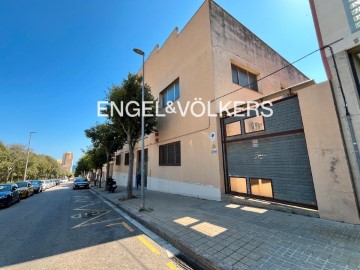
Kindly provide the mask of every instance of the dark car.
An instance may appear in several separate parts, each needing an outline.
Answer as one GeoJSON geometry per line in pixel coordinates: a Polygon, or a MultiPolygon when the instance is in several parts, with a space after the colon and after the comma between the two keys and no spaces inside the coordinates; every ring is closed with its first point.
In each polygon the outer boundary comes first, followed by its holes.
{"type": "Polygon", "coordinates": [[[73,185],[73,189],[89,188],[89,182],[85,179],[81,178],[77,178],[76,180],[75,178],[73,185]]]}
{"type": "Polygon", "coordinates": [[[43,190],[43,185],[41,181],[39,180],[31,180],[30,182],[33,187],[34,191],[34,193],[37,193],[35,194],[42,192],[43,190]]]}
{"type": "Polygon", "coordinates": [[[0,205],[3,206],[8,207],[12,204],[20,201],[20,194],[18,190],[18,188],[16,184],[0,184],[0,205]]]}
{"type": "Polygon", "coordinates": [[[18,187],[18,190],[20,194],[21,198],[28,198],[28,197],[33,195],[34,193],[34,189],[31,184],[30,182],[24,181],[25,182],[20,182],[16,183],[18,187]]]}

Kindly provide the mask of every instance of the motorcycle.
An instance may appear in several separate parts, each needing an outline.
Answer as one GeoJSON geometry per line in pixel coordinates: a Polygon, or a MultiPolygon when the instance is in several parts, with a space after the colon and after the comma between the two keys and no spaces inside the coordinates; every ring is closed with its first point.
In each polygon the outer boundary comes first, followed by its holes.
{"type": "Polygon", "coordinates": [[[109,192],[110,194],[111,192],[114,193],[117,187],[117,186],[115,181],[112,181],[108,183],[107,188],[109,192]]]}

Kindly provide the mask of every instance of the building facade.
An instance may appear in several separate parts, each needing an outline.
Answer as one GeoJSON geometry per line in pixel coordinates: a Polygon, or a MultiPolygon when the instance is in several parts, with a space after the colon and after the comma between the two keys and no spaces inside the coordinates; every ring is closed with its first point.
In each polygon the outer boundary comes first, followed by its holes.
{"type": "Polygon", "coordinates": [[[63,169],[70,173],[74,172],[73,171],[73,153],[71,152],[65,152],[63,155],[61,165],[63,169]]]}
{"type": "MultiPolygon", "coordinates": [[[[160,100],[160,113],[165,113],[164,103],[169,100],[178,101],[185,105],[186,101],[194,101],[199,98],[206,103],[210,102],[211,114],[218,114],[220,101],[224,104],[235,100],[248,101],[256,99],[309,79],[294,67],[282,71],[269,78],[256,82],[256,80],[288,64],[288,62],[213,1],[205,1],[180,33],[176,27],[162,47],[156,46],[145,62],[146,78],[146,83],[150,85],[154,96],[160,100]],[[255,82],[252,86],[246,87],[251,81],[255,82]],[[243,87],[240,91],[233,91],[243,87]]],[[[158,133],[149,135],[145,142],[146,154],[147,185],[149,189],[214,200],[221,200],[221,195],[225,192],[223,167],[222,162],[223,158],[221,138],[221,130],[219,117],[195,117],[190,114],[183,116],[179,114],[172,114],[159,118],[158,133]]],[[[125,185],[128,166],[128,157],[126,148],[121,151],[115,163],[113,177],[120,183],[125,185]]],[[[135,170],[139,169],[140,145],[136,145],[135,156],[135,170]]]]}
{"type": "Polygon", "coordinates": [[[310,4],[318,39],[319,47],[324,48],[321,52],[324,65],[327,75],[332,87],[337,109],[337,113],[340,120],[342,134],[346,148],[347,159],[351,172],[350,180],[351,180],[354,194],[357,198],[357,205],[360,206],[360,156],[359,152],[360,132],[360,40],[360,2],[353,0],[310,0],[310,4]]]}
{"type": "MultiPolygon", "coordinates": [[[[145,181],[147,189],[205,199],[220,200],[225,193],[278,201],[318,209],[320,217],[354,223],[358,223],[359,219],[354,196],[352,192],[345,152],[329,82],[317,85],[303,74],[212,0],[206,0],[180,33],[176,27],[161,48],[158,44],[145,61],[145,81],[152,88],[152,93],[160,102],[160,112],[167,115],[158,119],[158,131],[147,136],[145,140],[145,181]],[[272,101],[273,116],[264,117],[266,107],[261,107],[256,114],[252,108],[243,108],[240,103],[250,101],[272,101]],[[195,113],[182,114],[187,105],[200,101],[204,103],[209,114],[201,115],[201,108],[193,106],[195,113]],[[177,113],[169,113],[168,101],[181,104],[181,110],[176,106],[177,113]],[[240,107],[245,116],[238,112],[240,107]],[[338,189],[343,192],[338,196],[338,189]]],[[[115,154],[112,176],[119,185],[126,186],[129,161],[128,147],[124,147],[115,154]]],[[[141,143],[135,145],[134,187],[136,171],[140,171],[141,143]]]]}

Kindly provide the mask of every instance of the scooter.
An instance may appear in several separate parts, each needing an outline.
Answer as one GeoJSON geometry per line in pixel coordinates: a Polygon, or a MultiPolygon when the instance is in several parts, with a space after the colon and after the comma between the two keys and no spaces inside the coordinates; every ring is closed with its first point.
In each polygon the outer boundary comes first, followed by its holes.
{"type": "Polygon", "coordinates": [[[107,187],[109,192],[110,194],[111,192],[114,193],[117,187],[116,182],[113,181],[109,183],[107,187]]]}

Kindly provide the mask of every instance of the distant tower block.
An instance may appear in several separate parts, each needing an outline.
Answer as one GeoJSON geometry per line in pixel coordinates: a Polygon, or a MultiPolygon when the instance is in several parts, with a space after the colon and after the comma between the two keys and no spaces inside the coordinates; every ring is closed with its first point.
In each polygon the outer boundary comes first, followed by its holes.
{"type": "Polygon", "coordinates": [[[62,168],[66,170],[68,172],[72,173],[73,161],[73,153],[71,152],[65,152],[63,155],[61,164],[62,168]]]}

